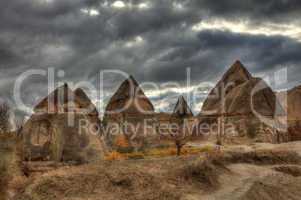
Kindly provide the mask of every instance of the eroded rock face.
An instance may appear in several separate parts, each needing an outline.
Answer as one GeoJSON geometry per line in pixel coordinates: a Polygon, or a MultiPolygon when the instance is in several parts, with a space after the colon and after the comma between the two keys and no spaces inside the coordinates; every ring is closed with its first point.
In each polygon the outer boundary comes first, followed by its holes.
{"type": "Polygon", "coordinates": [[[286,91],[285,91],[277,93],[277,97],[279,98],[281,104],[287,113],[287,116],[288,120],[301,120],[301,111],[300,113],[301,107],[301,86],[299,86],[286,91]]]}
{"type": "Polygon", "coordinates": [[[24,126],[21,133],[23,137],[24,153],[25,160],[45,160],[66,161],[85,162],[85,152],[89,144],[89,135],[96,135],[98,130],[96,129],[100,122],[97,110],[91,101],[82,89],[78,89],[73,92],[65,83],[64,85],[56,89],[47,97],[42,100],[34,109],[35,113],[31,117],[24,126]]]}
{"type": "Polygon", "coordinates": [[[273,116],[277,110],[277,106],[280,106],[272,90],[262,79],[253,77],[239,61],[236,61],[225,74],[215,87],[209,94],[203,105],[201,114],[205,113],[212,114],[219,114],[224,113],[232,115],[239,114],[244,114],[248,115],[253,113],[252,109],[261,114],[265,116],[273,116]]]}
{"type": "Polygon", "coordinates": [[[151,102],[146,96],[135,79],[131,76],[123,82],[115,93],[110,100],[106,108],[105,117],[106,118],[114,118],[114,116],[118,116],[124,114],[134,114],[132,115],[138,114],[136,115],[143,114],[153,114],[154,110],[154,108],[151,102]]]}
{"type": "Polygon", "coordinates": [[[173,112],[173,116],[178,117],[183,117],[187,118],[188,117],[193,117],[193,114],[184,97],[182,96],[180,96],[177,102],[173,112]]]}
{"type": "Polygon", "coordinates": [[[10,143],[10,138],[5,136],[6,135],[0,135],[0,178],[0,200],[4,200],[7,199],[7,189],[9,177],[8,169],[9,170],[10,161],[12,158],[12,146],[10,143]]]}
{"type": "MultiPolygon", "coordinates": [[[[283,110],[274,93],[270,87],[260,78],[253,77],[239,61],[236,61],[212,90],[209,94],[203,105],[202,110],[198,117],[209,117],[208,121],[215,121],[211,118],[219,117],[223,114],[228,121],[239,121],[243,120],[246,124],[245,129],[254,132],[254,130],[251,130],[255,123],[257,127],[261,123],[260,117],[267,118],[275,123],[275,115],[279,115],[283,114],[283,110]]],[[[236,125],[242,126],[241,121],[236,125]]]]}
{"type": "Polygon", "coordinates": [[[301,140],[301,111],[300,113],[301,107],[301,86],[297,86],[297,87],[291,89],[287,91],[284,91],[276,93],[277,96],[280,102],[286,113],[282,120],[286,123],[288,128],[289,138],[292,141],[301,140]]]}
{"type": "Polygon", "coordinates": [[[252,77],[251,75],[239,61],[236,61],[225,74],[224,74],[222,78],[217,84],[210,92],[207,99],[204,102],[202,109],[202,113],[207,112],[217,112],[221,109],[221,105],[222,95],[223,90],[226,95],[232,91],[236,87],[245,82],[249,81],[252,77]]]}
{"type": "Polygon", "coordinates": [[[154,108],[151,102],[144,93],[135,79],[131,76],[123,82],[115,93],[110,100],[106,108],[104,116],[104,125],[108,131],[106,139],[111,144],[116,140],[115,136],[119,134],[123,134],[127,139],[131,147],[132,146],[136,149],[141,149],[145,143],[147,143],[146,139],[148,139],[147,135],[151,134],[154,130],[148,127],[153,125],[154,119],[154,108]],[[115,130],[117,125],[117,131],[115,130]]]}

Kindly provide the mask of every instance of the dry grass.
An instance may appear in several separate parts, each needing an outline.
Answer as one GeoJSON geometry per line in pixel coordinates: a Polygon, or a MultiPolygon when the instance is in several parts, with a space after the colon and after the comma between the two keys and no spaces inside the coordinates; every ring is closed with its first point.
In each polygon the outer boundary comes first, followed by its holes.
{"type": "MultiPolygon", "coordinates": [[[[134,159],[155,158],[162,158],[166,157],[175,156],[177,155],[177,149],[173,147],[169,147],[167,148],[154,148],[144,152],[143,152],[121,153],[117,151],[113,151],[106,155],[105,160],[111,161],[118,160],[134,159]]],[[[213,152],[213,147],[208,145],[201,148],[191,147],[184,147],[181,154],[182,156],[186,156],[195,155],[203,153],[208,153],[213,152]]]]}
{"type": "Polygon", "coordinates": [[[301,162],[301,158],[296,152],[290,151],[286,151],[266,150],[259,150],[261,151],[240,152],[236,151],[228,152],[222,157],[220,159],[225,162],[230,163],[244,163],[262,165],[284,164],[300,164],[301,162]]]}
{"type": "MultiPolygon", "coordinates": [[[[179,157],[174,156],[164,157],[173,153],[172,148],[156,149],[155,155],[147,157],[148,152],[142,153],[121,154],[117,152],[113,152],[106,157],[111,162],[105,161],[98,163],[79,166],[65,167],[45,173],[41,176],[35,177],[32,183],[24,185],[18,196],[15,200],[51,200],[58,199],[62,200],[79,199],[87,199],[94,200],[98,199],[115,200],[123,199],[132,200],[138,200],[145,199],[149,200],[158,199],[169,200],[176,199],[186,199],[188,193],[200,195],[217,192],[221,188],[226,186],[222,183],[224,175],[228,177],[236,176],[237,174],[230,171],[231,167],[227,168],[227,164],[240,163],[245,163],[257,165],[267,165],[269,166],[259,166],[271,169],[270,165],[277,164],[296,164],[300,163],[300,157],[296,153],[288,151],[263,150],[259,151],[245,152],[234,151],[225,153],[213,151],[211,147],[206,147],[196,150],[194,148],[189,150],[198,153],[179,157]],[[146,156],[148,159],[140,159],[146,156]],[[199,154],[205,152],[207,154],[199,154]]],[[[261,182],[255,182],[250,189],[244,196],[245,199],[260,199],[265,195],[269,195],[274,198],[272,191],[277,188],[275,184],[263,183],[267,185],[263,190],[260,186],[261,182]],[[256,194],[257,191],[263,194],[256,194]]],[[[275,170],[292,175],[299,176],[299,171],[294,168],[281,168],[275,168],[275,170]]],[[[285,177],[295,178],[291,176],[282,175],[285,177]]],[[[197,199],[203,199],[199,195],[197,199]]]]}
{"type": "Polygon", "coordinates": [[[1,164],[0,165],[0,200],[6,200],[6,196],[8,181],[7,170],[6,166],[5,166],[1,164]]]}
{"type": "Polygon", "coordinates": [[[184,180],[189,182],[192,184],[196,184],[202,188],[209,189],[216,189],[219,187],[219,183],[218,178],[220,174],[225,172],[229,172],[229,171],[224,165],[222,162],[217,162],[217,160],[213,159],[207,159],[205,160],[200,160],[196,162],[191,163],[187,163],[181,170],[180,168],[179,175],[180,177],[184,178],[184,180]]]}
{"type": "Polygon", "coordinates": [[[15,139],[12,134],[1,134],[0,137],[0,200],[6,200],[8,181],[10,180],[13,167],[12,163],[14,159],[14,149],[15,139]]]}
{"type": "Polygon", "coordinates": [[[38,199],[48,200],[61,199],[59,200],[80,199],[99,199],[114,200],[124,199],[131,200],[155,200],[159,199],[168,200],[181,199],[185,193],[192,189],[198,191],[202,190],[215,189],[219,187],[218,176],[226,170],[223,165],[212,160],[208,160],[196,159],[196,157],[175,157],[157,160],[139,160],[132,162],[127,160],[111,162],[105,162],[93,165],[66,167],[50,172],[46,173],[42,176],[38,177],[30,184],[24,187],[24,191],[17,196],[15,200],[34,200],[38,199]]]}
{"type": "Polygon", "coordinates": [[[254,182],[250,187],[239,199],[244,200],[252,200],[256,199],[265,200],[282,200],[287,199],[296,200],[300,199],[301,193],[300,187],[301,183],[301,178],[297,177],[296,178],[284,176],[276,175],[270,175],[265,177],[254,182]]]}
{"type": "Polygon", "coordinates": [[[45,174],[30,185],[16,198],[17,200],[30,199],[41,199],[45,200],[64,199],[100,199],[113,200],[124,199],[131,200],[146,199],[150,200],[161,199],[171,200],[176,199],[180,199],[180,194],[174,191],[167,185],[161,185],[164,181],[159,178],[136,167],[123,162],[122,160],[117,163],[105,163],[97,166],[95,165],[67,168],[45,174]]]}
{"type": "Polygon", "coordinates": [[[126,155],[124,154],[122,154],[116,151],[113,151],[109,153],[105,156],[105,160],[110,161],[118,160],[122,160],[127,159],[126,155]]]}
{"type": "Polygon", "coordinates": [[[275,170],[279,172],[283,172],[282,173],[291,175],[295,177],[300,177],[301,175],[301,167],[297,166],[293,166],[288,165],[284,166],[279,166],[272,168],[275,170]]]}

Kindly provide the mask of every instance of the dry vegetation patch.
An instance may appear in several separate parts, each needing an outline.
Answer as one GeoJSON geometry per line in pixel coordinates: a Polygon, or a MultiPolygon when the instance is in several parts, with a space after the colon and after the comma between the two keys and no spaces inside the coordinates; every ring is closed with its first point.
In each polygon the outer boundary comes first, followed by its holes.
{"type": "Polygon", "coordinates": [[[131,200],[142,199],[164,199],[168,200],[180,198],[180,194],[172,190],[168,186],[161,184],[165,181],[163,181],[149,173],[143,171],[133,166],[120,161],[117,161],[113,163],[106,163],[99,166],[88,166],[72,167],[70,169],[61,169],[55,172],[52,172],[45,174],[28,187],[26,189],[23,194],[19,195],[16,199],[21,200],[25,197],[33,200],[38,199],[50,200],[55,199],[72,199],[76,198],[89,199],[127,199],[131,200]]]}
{"type": "Polygon", "coordinates": [[[223,157],[219,158],[225,162],[230,163],[244,163],[261,165],[263,164],[267,165],[282,164],[300,164],[301,162],[301,158],[298,153],[291,151],[286,151],[266,150],[261,150],[257,151],[241,152],[236,151],[226,152],[223,157]]]}
{"type": "Polygon", "coordinates": [[[282,173],[291,175],[295,177],[300,177],[301,175],[301,167],[297,166],[286,165],[284,166],[279,166],[272,168],[275,170],[279,172],[283,172],[282,173]]]}
{"type": "MultiPolygon", "coordinates": [[[[196,195],[197,199],[201,199],[202,195],[210,195],[218,192],[226,187],[225,182],[229,180],[228,184],[232,182],[232,179],[240,180],[240,176],[245,175],[250,177],[243,178],[243,183],[235,186],[238,192],[236,197],[242,195],[240,199],[261,199],[272,200],[273,198],[284,197],[286,193],[291,192],[291,199],[296,199],[300,192],[296,191],[301,187],[301,180],[297,177],[301,175],[301,171],[297,164],[300,164],[300,156],[295,152],[280,150],[234,151],[219,151],[203,150],[204,154],[176,157],[178,156],[159,156],[147,157],[147,152],[121,153],[115,153],[111,155],[114,159],[97,163],[78,166],[65,166],[46,173],[39,177],[34,177],[34,181],[24,188],[24,190],[14,200],[46,200],[59,199],[63,200],[86,199],[94,200],[99,199],[113,200],[119,199],[136,200],[145,199],[149,200],[156,199],[184,199],[191,195],[196,195]],[[253,175],[258,173],[243,167],[248,166],[256,166],[261,170],[267,169],[275,174],[268,174],[267,181],[253,175]],[[231,168],[233,163],[237,163],[241,166],[237,168],[231,168]],[[296,180],[297,185],[293,185],[293,180],[296,180]],[[272,169],[282,173],[275,173],[272,169]],[[139,159],[143,157],[149,158],[147,159],[139,159]],[[276,185],[279,181],[280,186],[276,185]]],[[[259,174],[266,175],[267,173],[260,172],[259,174]]],[[[163,151],[167,149],[159,149],[163,151]]]]}
{"type": "MultiPolygon", "coordinates": [[[[113,151],[109,153],[105,156],[105,160],[111,161],[118,160],[134,159],[155,158],[161,158],[165,157],[176,156],[177,154],[177,149],[174,147],[167,147],[165,148],[153,148],[142,152],[142,151],[126,153],[121,153],[117,151],[113,151]]],[[[196,155],[204,153],[209,153],[213,151],[213,147],[206,145],[208,146],[200,147],[183,147],[182,151],[181,152],[181,156],[187,156],[196,155]]]]}
{"type": "Polygon", "coordinates": [[[300,199],[301,193],[300,187],[301,185],[301,178],[296,178],[284,176],[276,175],[270,175],[254,182],[250,187],[239,199],[244,200],[252,200],[256,199],[265,200],[280,200],[287,199],[296,200],[300,199]]]}
{"type": "Polygon", "coordinates": [[[2,133],[1,135],[0,133],[0,200],[6,200],[7,196],[6,198],[7,193],[9,180],[11,179],[12,175],[13,175],[18,172],[15,170],[19,169],[15,165],[14,161],[16,161],[15,149],[14,147],[15,143],[15,139],[13,134],[6,133],[2,133]]]}
{"type": "Polygon", "coordinates": [[[182,169],[179,170],[180,174],[179,174],[184,180],[200,186],[201,188],[212,189],[217,189],[219,186],[219,175],[222,173],[229,172],[229,170],[225,167],[223,163],[218,161],[219,160],[211,159],[207,159],[205,160],[200,160],[196,162],[186,164],[182,169]]]}

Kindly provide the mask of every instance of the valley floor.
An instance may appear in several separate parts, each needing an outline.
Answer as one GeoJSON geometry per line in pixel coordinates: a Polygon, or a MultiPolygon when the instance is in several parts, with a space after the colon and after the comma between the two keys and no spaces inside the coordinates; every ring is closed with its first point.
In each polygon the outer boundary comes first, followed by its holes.
{"type": "Polygon", "coordinates": [[[202,199],[215,200],[247,200],[256,199],[265,200],[300,199],[301,195],[301,141],[277,145],[260,143],[251,145],[238,145],[228,146],[213,155],[202,154],[193,156],[173,157],[153,159],[114,161],[105,161],[79,166],[70,166],[50,167],[46,170],[38,170],[27,178],[16,177],[11,181],[9,195],[16,200],[50,200],[54,199],[69,200],[101,200],[126,199],[131,200],[150,199],[161,199],[198,200],[202,199]]]}

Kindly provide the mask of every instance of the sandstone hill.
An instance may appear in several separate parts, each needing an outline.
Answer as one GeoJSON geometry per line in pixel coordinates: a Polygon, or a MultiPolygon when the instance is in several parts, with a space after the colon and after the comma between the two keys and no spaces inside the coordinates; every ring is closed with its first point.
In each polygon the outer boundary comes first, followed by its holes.
{"type": "Polygon", "coordinates": [[[177,102],[173,112],[173,116],[179,117],[183,117],[187,118],[189,117],[193,117],[193,114],[191,110],[184,97],[182,96],[180,96],[177,102]]]}
{"type": "Polygon", "coordinates": [[[301,107],[301,86],[297,86],[287,91],[285,91],[277,93],[277,96],[280,100],[280,102],[287,112],[287,116],[288,120],[301,120],[301,111],[300,113],[301,107]]]}
{"type": "Polygon", "coordinates": [[[256,111],[265,116],[272,116],[276,113],[277,109],[280,105],[277,100],[272,90],[262,79],[253,77],[247,70],[240,61],[236,61],[224,75],[214,88],[212,89],[207,98],[204,102],[202,109],[201,114],[221,114],[223,113],[231,115],[239,114],[244,115],[248,115],[253,113],[252,106],[256,111]],[[255,92],[253,97],[251,95],[254,90],[256,86],[263,88],[257,92],[255,92]],[[253,99],[253,106],[252,104],[252,97],[253,99]]]}
{"type": "Polygon", "coordinates": [[[284,91],[276,93],[277,96],[286,112],[286,114],[282,120],[286,123],[289,134],[290,140],[300,140],[301,138],[301,133],[300,135],[301,129],[301,112],[300,114],[301,106],[301,86],[297,86],[297,87],[291,89],[287,91],[284,91]]]}
{"type": "Polygon", "coordinates": [[[66,83],[62,86],[57,88],[41,101],[37,105],[34,109],[34,112],[30,118],[25,124],[22,129],[21,134],[23,138],[24,154],[24,160],[45,160],[68,161],[73,161],[80,162],[84,161],[85,155],[85,151],[89,143],[89,136],[97,133],[96,127],[100,122],[96,108],[81,88],[73,92],[66,83]],[[82,127],[83,122],[89,128],[82,127]]]}
{"type": "Polygon", "coordinates": [[[115,93],[111,98],[106,108],[104,118],[108,118],[127,114],[132,115],[136,115],[153,113],[154,111],[154,107],[151,102],[146,96],[143,91],[139,86],[138,82],[131,76],[123,82],[115,93]]]}
{"type": "Polygon", "coordinates": [[[236,61],[224,75],[214,88],[212,89],[204,103],[199,117],[208,117],[207,121],[212,121],[216,117],[223,115],[229,120],[236,122],[237,129],[241,132],[242,131],[253,132],[252,134],[254,137],[254,127],[260,127],[259,115],[272,120],[276,120],[276,116],[283,114],[283,109],[276,97],[272,89],[260,78],[253,77],[243,65],[240,61],[236,61]]]}

